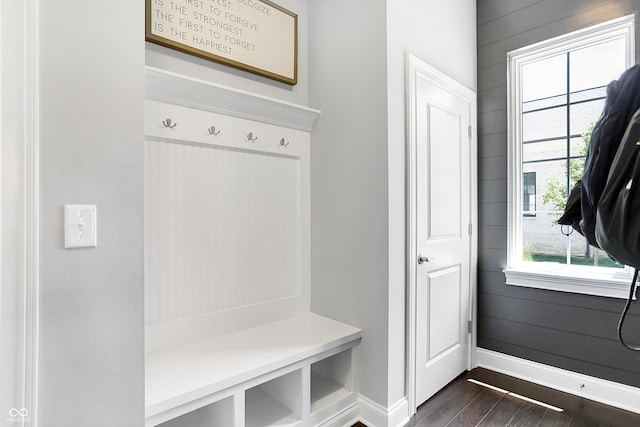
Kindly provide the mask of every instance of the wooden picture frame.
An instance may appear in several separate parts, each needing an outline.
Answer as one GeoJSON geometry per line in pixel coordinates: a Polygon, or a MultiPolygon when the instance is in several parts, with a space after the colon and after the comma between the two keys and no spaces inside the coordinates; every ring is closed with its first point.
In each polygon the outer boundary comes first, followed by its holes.
{"type": "Polygon", "coordinates": [[[146,8],[145,39],[150,42],[266,77],[292,85],[297,84],[298,19],[296,14],[268,0],[145,0],[146,8]]]}

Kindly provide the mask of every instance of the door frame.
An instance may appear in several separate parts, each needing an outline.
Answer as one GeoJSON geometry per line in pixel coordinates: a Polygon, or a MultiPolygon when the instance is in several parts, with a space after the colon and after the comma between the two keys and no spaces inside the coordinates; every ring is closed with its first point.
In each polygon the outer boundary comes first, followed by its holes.
{"type": "Polygon", "coordinates": [[[2,289],[10,298],[0,299],[0,311],[6,324],[1,327],[9,333],[2,336],[4,345],[14,348],[15,359],[7,364],[0,364],[0,373],[13,384],[13,392],[6,396],[8,407],[0,406],[0,417],[9,416],[14,425],[35,427],[38,423],[37,418],[38,350],[39,258],[39,38],[39,8],[37,0],[26,0],[22,2],[3,2],[0,6],[0,19],[4,25],[0,25],[0,90],[3,101],[0,105],[0,180],[3,184],[0,188],[0,270],[3,278],[2,289]],[[10,87],[17,90],[2,90],[10,87]]]}
{"type": "Polygon", "coordinates": [[[406,393],[411,415],[415,413],[417,408],[416,395],[416,362],[417,340],[416,332],[417,304],[417,239],[416,235],[417,225],[417,143],[415,118],[416,110],[416,91],[418,78],[426,79],[447,91],[469,101],[470,105],[470,186],[469,208],[471,237],[469,259],[469,308],[468,319],[471,323],[472,327],[468,337],[468,353],[467,370],[476,366],[476,340],[477,262],[477,139],[476,131],[477,115],[476,93],[423,61],[409,52],[406,61],[406,124],[407,128],[406,165],[406,244],[407,308],[406,312],[407,346],[406,393]]]}

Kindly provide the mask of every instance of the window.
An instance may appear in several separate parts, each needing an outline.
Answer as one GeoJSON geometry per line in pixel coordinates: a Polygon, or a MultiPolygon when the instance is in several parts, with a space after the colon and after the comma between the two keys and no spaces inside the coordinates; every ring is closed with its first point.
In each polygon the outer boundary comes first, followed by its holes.
{"type": "Polygon", "coordinates": [[[536,172],[525,172],[523,175],[523,206],[522,208],[523,212],[523,216],[528,217],[536,217],[536,172]]]}
{"type": "Polygon", "coordinates": [[[600,295],[626,297],[631,270],[613,261],[602,251],[588,245],[584,237],[565,226],[555,223],[562,213],[569,193],[576,180],[581,178],[591,130],[601,113],[606,100],[606,88],[609,82],[619,77],[622,72],[634,64],[634,19],[631,15],[508,53],[509,75],[509,210],[508,266],[505,272],[509,284],[600,295]]]}

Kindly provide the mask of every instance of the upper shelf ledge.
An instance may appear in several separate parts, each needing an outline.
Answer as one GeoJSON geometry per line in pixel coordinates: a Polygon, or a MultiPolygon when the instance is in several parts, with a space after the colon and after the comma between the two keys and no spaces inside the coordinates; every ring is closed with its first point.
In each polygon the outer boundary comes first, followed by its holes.
{"type": "Polygon", "coordinates": [[[310,132],[320,114],[320,111],[280,100],[217,84],[207,81],[171,72],[153,67],[145,67],[145,84],[146,98],[152,100],[230,115],[246,119],[253,120],[310,132]]]}

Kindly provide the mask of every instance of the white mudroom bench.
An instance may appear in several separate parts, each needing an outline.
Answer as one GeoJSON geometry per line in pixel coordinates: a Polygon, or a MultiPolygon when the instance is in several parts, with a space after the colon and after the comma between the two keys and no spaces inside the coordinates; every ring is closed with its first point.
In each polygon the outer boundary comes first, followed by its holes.
{"type": "MultiPolygon", "coordinates": [[[[310,148],[312,128],[320,112],[311,108],[152,67],[146,68],[145,133],[145,426],[186,427],[344,426],[358,419],[357,359],[361,330],[312,312],[310,265],[310,148]]],[[[330,313],[334,309],[316,302],[316,311],[330,313]]]]}
{"type": "Polygon", "coordinates": [[[146,358],[146,425],[231,427],[256,426],[311,426],[323,423],[355,408],[357,399],[353,386],[353,350],[361,340],[361,331],[354,327],[311,313],[304,314],[208,339],[200,340],[148,354],[146,358]]]}

